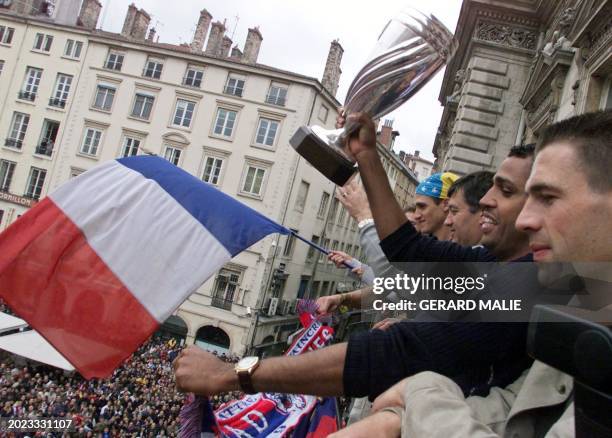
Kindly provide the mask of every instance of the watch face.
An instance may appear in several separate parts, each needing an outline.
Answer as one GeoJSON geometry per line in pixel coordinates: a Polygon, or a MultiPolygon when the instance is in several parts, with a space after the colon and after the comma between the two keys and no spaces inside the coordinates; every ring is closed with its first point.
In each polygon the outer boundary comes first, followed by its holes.
{"type": "Polygon", "coordinates": [[[242,369],[246,369],[250,368],[256,364],[258,360],[258,357],[248,357],[241,359],[238,363],[238,368],[242,369]]]}

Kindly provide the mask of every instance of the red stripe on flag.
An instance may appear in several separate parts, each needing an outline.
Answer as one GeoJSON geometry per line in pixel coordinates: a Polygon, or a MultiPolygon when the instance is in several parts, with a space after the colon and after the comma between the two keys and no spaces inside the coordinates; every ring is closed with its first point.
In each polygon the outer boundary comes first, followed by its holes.
{"type": "Polygon", "coordinates": [[[17,315],[24,319],[53,345],[85,378],[106,377],[156,330],[159,324],[135,298],[88,244],[84,235],[75,225],[49,198],[45,198],[34,208],[20,218],[0,235],[0,295],[17,315]]]}

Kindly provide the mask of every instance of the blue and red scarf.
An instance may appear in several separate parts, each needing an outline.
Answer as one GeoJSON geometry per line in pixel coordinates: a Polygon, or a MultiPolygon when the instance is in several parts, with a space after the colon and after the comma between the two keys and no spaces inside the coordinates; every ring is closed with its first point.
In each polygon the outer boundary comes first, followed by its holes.
{"type": "MultiPolygon", "coordinates": [[[[337,430],[337,412],[335,399],[295,394],[259,393],[251,395],[246,395],[239,399],[227,402],[213,412],[208,398],[191,395],[181,411],[180,417],[181,427],[178,438],[220,437],[224,438],[243,437],[268,437],[323,438],[337,430]]],[[[324,347],[330,343],[334,335],[334,330],[314,315],[316,308],[313,302],[302,300],[298,306],[299,318],[303,328],[284,355],[290,356],[301,354],[324,347]]]]}

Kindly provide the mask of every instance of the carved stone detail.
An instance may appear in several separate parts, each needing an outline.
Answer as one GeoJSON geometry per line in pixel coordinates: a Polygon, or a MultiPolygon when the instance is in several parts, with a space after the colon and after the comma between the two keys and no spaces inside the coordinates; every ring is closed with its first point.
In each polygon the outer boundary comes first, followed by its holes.
{"type": "Polygon", "coordinates": [[[477,24],[475,35],[476,39],[506,46],[531,50],[535,50],[537,45],[537,33],[533,30],[520,27],[506,25],[504,24],[482,21],[477,24]]]}

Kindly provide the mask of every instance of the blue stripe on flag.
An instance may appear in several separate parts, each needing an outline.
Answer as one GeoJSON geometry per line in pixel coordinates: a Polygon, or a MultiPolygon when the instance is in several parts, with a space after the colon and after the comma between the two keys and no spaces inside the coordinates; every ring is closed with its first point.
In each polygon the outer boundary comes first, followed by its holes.
{"type": "Polygon", "coordinates": [[[290,230],[276,223],[252,209],[181,169],[161,157],[153,156],[136,156],[116,160],[122,165],[140,173],[145,177],[155,181],[198,221],[234,256],[271,233],[289,234],[290,230]]]}

